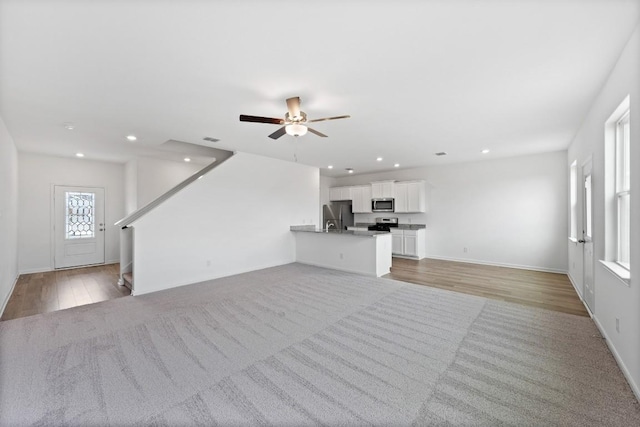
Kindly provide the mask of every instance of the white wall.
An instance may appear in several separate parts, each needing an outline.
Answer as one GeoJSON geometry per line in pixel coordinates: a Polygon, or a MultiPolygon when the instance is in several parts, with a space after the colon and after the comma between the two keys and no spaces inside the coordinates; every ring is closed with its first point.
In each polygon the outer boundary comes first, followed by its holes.
{"type": "Polygon", "coordinates": [[[137,159],[133,159],[126,163],[124,167],[125,173],[124,172],[125,196],[125,211],[127,215],[138,209],[138,196],[137,165],[137,159]]]}
{"type": "Polygon", "coordinates": [[[0,316],[3,312],[9,298],[18,275],[18,239],[17,235],[18,221],[18,156],[15,144],[1,117],[0,120],[0,316]]]}
{"type": "MultiPolygon", "coordinates": [[[[590,109],[581,127],[569,148],[567,162],[565,166],[567,172],[571,162],[576,159],[579,166],[591,155],[593,156],[593,204],[594,208],[593,225],[593,237],[595,257],[595,291],[594,320],[599,327],[631,384],[638,398],[640,399],[640,283],[637,279],[640,263],[640,228],[637,223],[640,216],[640,198],[637,190],[640,186],[640,150],[638,126],[640,122],[640,89],[639,85],[640,67],[640,29],[636,29],[611,74],[590,109]],[[605,210],[604,189],[604,148],[603,139],[605,122],[627,95],[630,95],[631,147],[631,181],[632,193],[631,216],[631,284],[627,286],[616,278],[597,261],[604,259],[605,253],[604,233],[605,229],[604,214],[605,210]],[[615,318],[620,319],[620,332],[616,331],[615,318]]],[[[569,260],[571,277],[578,289],[582,291],[582,245],[569,243],[569,260]]],[[[582,221],[582,213],[579,209],[579,225],[582,221]]]]}
{"type": "Polygon", "coordinates": [[[137,208],[143,207],[204,167],[205,166],[192,163],[171,161],[146,157],[139,157],[136,161],[137,170],[136,191],[137,208]]]}
{"type": "MultiPolygon", "coordinates": [[[[567,236],[567,188],[566,151],[535,155],[429,167],[342,178],[338,179],[338,185],[354,185],[389,179],[402,180],[426,180],[427,213],[413,214],[390,214],[381,216],[398,216],[400,223],[427,224],[427,257],[509,266],[547,271],[567,272],[566,242],[567,236]]],[[[356,222],[372,222],[378,214],[356,214],[356,222]]]]}
{"type": "Polygon", "coordinates": [[[50,270],[54,268],[53,259],[51,213],[52,215],[52,185],[101,187],[105,188],[105,218],[106,222],[105,241],[105,262],[119,262],[119,231],[113,224],[125,215],[124,182],[124,165],[120,164],[82,159],[56,157],[20,152],[18,156],[19,173],[18,232],[18,256],[20,273],[25,273],[50,270]]]}
{"type": "Polygon", "coordinates": [[[449,259],[458,259],[543,270],[563,272],[567,270],[566,240],[567,236],[567,196],[566,151],[430,168],[429,181],[432,185],[427,244],[428,256],[449,259]]]}
{"type": "Polygon", "coordinates": [[[146,157],[139,157],[126,163],[125,168],[125,206],[127,215],[144,206],[157,198],[201,169],[206,165],[184,162],[179,162],[161,159],[146,157]]]}
{"type": "Polygon", "coordinates": [[[295,241],[293,233],[289,229],[290,225],[318,224],[319,170],[309,166],[243,153],[238,153],[224,163],[187,187],[132,224],[134,228],[134,291],[136,295],[291,262],[295,261],[295,241]]]}

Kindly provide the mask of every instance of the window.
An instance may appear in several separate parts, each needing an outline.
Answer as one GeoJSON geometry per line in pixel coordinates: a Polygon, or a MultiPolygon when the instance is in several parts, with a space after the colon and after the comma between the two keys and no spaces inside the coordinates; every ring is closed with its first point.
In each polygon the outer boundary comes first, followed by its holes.
{"type": "Polygon", "coordinates": [[[630,286],[631,273],[630,256],[630,229],[631,225],[630,210],[631,199],[630,176],[630,98],[628,94],[605,123],[604,132],[605,143],[604,158],[605,173],[604,186],[604,259],[600,261],[603,266],[626,285],[630,286]]]}
{"type": "Polygon", "coordinates": [[[570,167],[570,233],[569,237],[574,241],[576,241],[578,237],[577,228],[577,208],[578,210],[577,201],[578,184],[577,167],[577,162],[578,161],[574,160],[570,167]]]}
{"type": "Polygon", "coordinates": [[[617,234],[616,238],[617,244],[615,261],[628,270],[630,269],[630,158],[629,154],[630,146],[630,130],[629,111],[628,109],[616,124],[615,159],[615,194],[616,204],[617,234]]]}
{"type": "Polygon", "coordinates": [[[590,174],[585,177],[584,186],[585,209],[584,228],[584,238],[591,240],[593,236],[593,229],[592,214],[593,210],[592,201],[592,175],[590,174]]]}

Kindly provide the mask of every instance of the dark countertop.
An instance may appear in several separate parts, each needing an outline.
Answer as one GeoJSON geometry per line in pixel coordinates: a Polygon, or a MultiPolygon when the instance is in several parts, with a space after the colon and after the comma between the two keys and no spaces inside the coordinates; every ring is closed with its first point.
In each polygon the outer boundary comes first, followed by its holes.
{"type": "Polygon", "coordinates": [[[346,235],[362,237],[375,237],[381,235],[388,235],[388,232],[380,231],[361,231],[339,230],[332,229],[328,230],[323,229],[319,229],[312,225],[308,226],[303,225],[301,226],[290,226],[290,231],[301,232],[305,232],[322,234],[335,235],[346,235]]]}
{"type": "MultiPolygon", "coordinates": [[[[423,224],[398,224],[398,229],[415,230],[421,229],[425,229],[427,225],[423,224]]],[[[373,225],[375,225],[375,223],[357,223],[353,226],[356,227],[367,227],[373,225]]]]}

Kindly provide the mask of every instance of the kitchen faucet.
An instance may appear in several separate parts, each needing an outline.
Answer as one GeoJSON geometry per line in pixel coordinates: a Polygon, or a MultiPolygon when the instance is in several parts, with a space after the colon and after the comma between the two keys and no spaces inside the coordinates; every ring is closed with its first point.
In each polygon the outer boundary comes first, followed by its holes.
{"type": "Polygon", "coordinates": [[[329,231],[330,227],[334,227],[335,229],[335,225],[329,221],[327,221],[325,225],[325,228],[327,232],[329,231]]]}

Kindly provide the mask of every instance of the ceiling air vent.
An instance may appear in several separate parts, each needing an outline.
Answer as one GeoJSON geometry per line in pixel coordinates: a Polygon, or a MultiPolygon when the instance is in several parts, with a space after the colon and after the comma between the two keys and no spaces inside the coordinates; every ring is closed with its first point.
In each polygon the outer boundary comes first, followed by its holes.
{"type": "Polygon", "coordinates": [[[216,138],[210,137],[204,137],[203,140],[212,142],[216,143],[214,142],[218,142],[221,140],[216,138]]]}
{"type": "Polygon", "coordinates": [[[444,156],[448,154],[445,152],[438,152],[434,154],[437,156],[444,156]]]}

